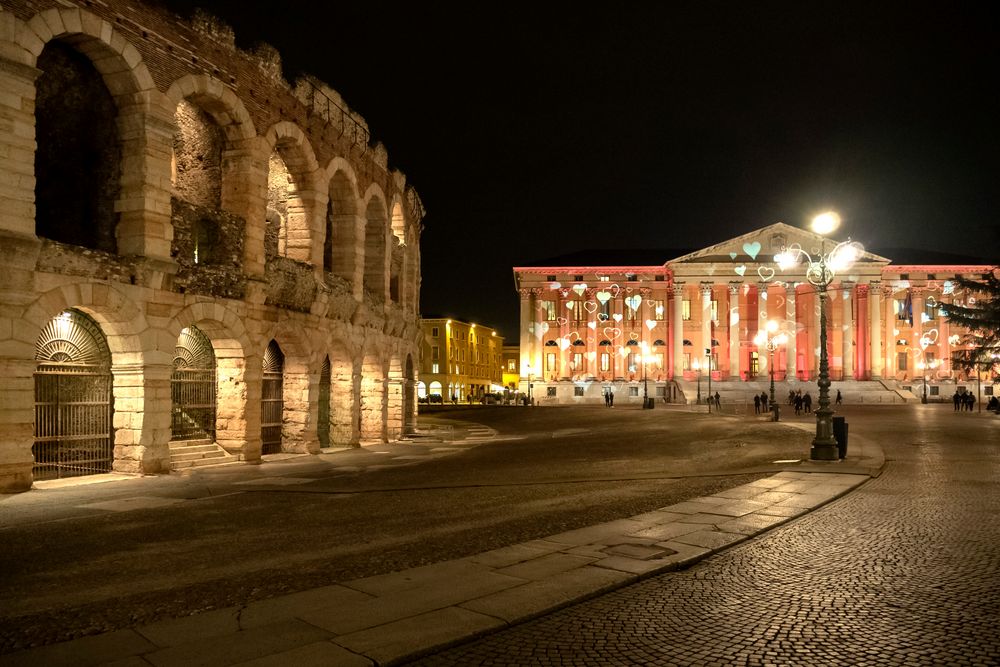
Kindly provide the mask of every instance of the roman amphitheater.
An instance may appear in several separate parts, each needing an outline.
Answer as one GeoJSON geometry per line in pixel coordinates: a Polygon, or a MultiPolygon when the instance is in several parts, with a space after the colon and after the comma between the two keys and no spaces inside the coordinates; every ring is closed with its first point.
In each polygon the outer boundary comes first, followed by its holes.
{"type": "Polygon", "coordinates": [[[420,235],[423,204],[361,118],[329,86],[307,75],[290,84],[283,78],[280,57],[271,47],[239,50],[232,29],[204,13],[185,21],[163,10],[123,0],[0,0],[0,375],[0,492],[24,491],[38,480],[111,472],[158,474],[203,462],[260,462],[265,455],[284,452],[319,453],[321,448],[397,439],[415,423],[414,377],[419,355],[420,235]]]}

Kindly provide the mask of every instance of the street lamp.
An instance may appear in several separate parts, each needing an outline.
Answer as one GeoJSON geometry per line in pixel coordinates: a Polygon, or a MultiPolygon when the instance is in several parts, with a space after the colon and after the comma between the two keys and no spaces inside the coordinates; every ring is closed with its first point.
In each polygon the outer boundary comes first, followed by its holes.
{"type": "Polygon", "coordinates": [[[775,397],[774,368],[774,352],[778,346],[787,343],[787,333],[778,331],[779,324],[774,320],[768,320],[766,324],[766,328],[758,333],[754,340],[755,344],[759,347],[764,347],[769,353],[770,397],[770,404],[773,415],[773,421],[779,421],[779,407],[775,397]]]}
{"type": "Polygon", "coordinates": [[[530,363],[526,363],[525,368],[528,379],[528,405],[531,406],[532,404],[532,389],[533,369],[530,363]]]}
{"type": "Polygon", "coordinates": [[[700,364],[697,358],[692,361],[692,365],[695,371],[697,371],[697,394],[696,403],[700,405],[701,399],[701,369],[700,364]]]}
{"type": "Polygon", "coordinates": [[[647,342],[641,342],[642,355],[643,387],[643,408],[645,409],[650,407],[648,396],[647,375],[647,366],[650,354],[650,348],[647,342]]]}
{"type": "Polygon", "coordinates": [[[706,366],[708,373],[708,412],[711,413],[712,400],[711,379],[712,369],[711,348],[705,348],[706,362],[706,366]]]}
{"type": "Polygon", "coordinates": [[[833,212],[828,212],[817,216],[812,220],[811,229],[822,237],[818,258],[814,258],[800,247],[795,246],[783,249],[774,259],[782,270],[797,264],[801,258],[807,263],[806,278],[818,291],[820,302],[820,359],[818,385],[819,389],[819,407],[816,411],[817,427],[810,454],[811,460],[838,460],[839,454],[837,442],[833,435],[832,418],[834,411],[830,409],[829,390],[830,385],[827,346],[826,305],[827,291],[836,274],[849,268],[864,253],[861,245],[849,239],[836,245],[828,254],[825,250],[825,235],[834,231],[839,226],[840,216],[833,212]]]}

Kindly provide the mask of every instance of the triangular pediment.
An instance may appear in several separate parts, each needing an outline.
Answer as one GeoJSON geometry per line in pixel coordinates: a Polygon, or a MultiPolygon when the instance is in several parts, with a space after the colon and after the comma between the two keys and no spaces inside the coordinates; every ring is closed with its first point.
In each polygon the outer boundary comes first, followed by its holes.
{"type": "MultiPolygon", "coordinates": [[[[795,245],[817,257],[824,242],[828,250],[844,239],[826,238],[813,232],[779,222],[671,260],[667,264],[674,267],[685,264],[709,264],[730,263],[737,264],[754,263],[761,264],[774,262],[773,257],[787,247],[795,245]]],[[[888,264],[891,260],[866,251],[858,261],[864,263],[881,263],[888,264]]]]}

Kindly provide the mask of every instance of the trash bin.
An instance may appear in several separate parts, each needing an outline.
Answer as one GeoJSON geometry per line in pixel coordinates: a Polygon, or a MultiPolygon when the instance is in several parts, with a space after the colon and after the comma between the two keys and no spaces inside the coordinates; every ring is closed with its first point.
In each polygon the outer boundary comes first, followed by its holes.
{"type": "Polygon", "coordinates": [[[653,409],[655,406],[655,397],[644,397],[644,402],[643,409],[653,409]]]}
{"type": "Polygon", "coordinates": [[[841,416],[833,416],[833,434],[838,444],[839,459],[845,459],[848,445],[848,424],[845,417],[841,416]]]}

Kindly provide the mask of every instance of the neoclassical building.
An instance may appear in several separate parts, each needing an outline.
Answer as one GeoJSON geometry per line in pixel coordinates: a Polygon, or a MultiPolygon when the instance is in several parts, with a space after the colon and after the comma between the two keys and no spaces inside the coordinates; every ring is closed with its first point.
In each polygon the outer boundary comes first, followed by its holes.
{"type": "MultiPolygon", "coordinates": [[[[670,259],[671,251],[635,253],[630,263],[606,261],[608,252],[584,252],[513,268],[520,297],[520,382],[525,388],[529,381],[539,402],[598,402],[606,390],[617,392],[616,401],[648,396],[693,402],[698,379],[711,377],[717,390],[739,394],[758,381],[769,381],[772,352],[775,380],[794,388],[817,379],[820,347],[820,290],[808,279],[809,255],[815,263],[838,242],[780,222],[733,239],[670,259]],[[773,340],[781,332],[780,343],[771,353],[759,336],[770,320],[773,340]]],[[[831,378],[858,399],[889,400],[912,398],[927,378],[932,396],[950,394],[969,378],[952,368],[951,356],[963,333],[949,326],[942,306],[969,298],[951,283],[956,274],[978,279],[997,267],[980,261],[937,255],[937,262],[900,262],[865,250],[845,267],[838,267],[827,292],[828,355],[831,378]]]]}
{"type": "Polygon", "coordinates": [[[231,28],[202,13],[188,23],[163,10],[133,2],[0,0],[0,373],[0,491],[25,491],[35,480],[112,471],[157,474],[205,460],[258,461],[269,452],[319,452],[324,447],[398,438],[415,420],[415,382],[421,342],[419,311],[421,201],[360,117],[327,85],[307,75],[290,85],[282,76],[280,56],[267,45],[249,53],[236,48],[231,28]]]}

